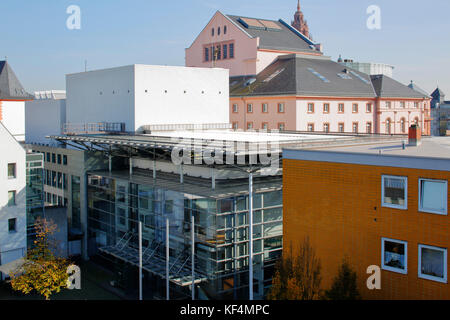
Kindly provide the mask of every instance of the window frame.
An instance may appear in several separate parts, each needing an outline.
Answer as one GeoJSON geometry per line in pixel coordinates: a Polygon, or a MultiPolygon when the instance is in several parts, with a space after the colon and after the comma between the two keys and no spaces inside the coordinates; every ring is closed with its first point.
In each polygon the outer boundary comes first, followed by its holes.
{"type": "Polygon", "coordinates": [[[239,107],[237,103],[233,103],[235,104],[232,104],[232,113],[238,113],[239,111],[239,107]]]}
{"type": "Polygon", "coordinates": [[[7,207],[13,207],[17,206],[17,200],[16,202],[17,198],[16,200],[17,195],[17,191],[15,190],[9,190],[8,193],[8,200],[7,207]],[[10,204],[10,200],[9,197],[10,193],[13,194],[13,204],[10,204]]]}
{"type": "Polygon", "coordinates": [[[315,104],[311,102],[308,102],[307,105],[307,113],[310,114],[314,114],[315,112],[315,104]],[[312,111],[309,110],[309,106],[312,105],[312,111]]]}
{"type": "Polygon", "coordinates": [[[345,103],[338,103],[338,113],[341,114],[345,113],[345,103]],[[342,106],[342,111],[340,110],[340,106],[342,106]]]}
{"type": "Polygon", "coordinates": [[[382,175],[381,184],[381,206],[384,207],[393,209],[406,210],[408,209],[408,177],[402,176],[382,175]],[[405,202],[404,206],[386,203],[384,201],[385,195],[384,191],[385,187],[384,186],[384,179],[386,178],[390,178],[401,179],[405,181],[405,188],[404,192],[405,198],[405,202]]]}
{"type": "Polygon", "coordinates": [[[285,113],[285,103],[283,102],[281,102],[277,104],[277,112],[283,114],[285,113]],[[280,112],[280,108],[282,105],[282,109],[280,112]]]}
{"type": "Polygon", "coordinates": [[[286,126],[284,122],[279,122],[277,125],[279,131],[286,131],[286,126]],[[283,128],[280,127],[283,126],[283,128]]]}
{"type": "Polygon", "coordinates": [[[315,127],[315,124],[313,123],[307,123],[307,132],[316,132],[314,131],[315,127]],[[312,130],[309,130],[309,128],[311,125],[312,130]]]}
{"type": "Polygon", "coordinates": [[[369,134],[373,134],[372,126],[372,122],[371,121],[367,121],[369,122],[366,122],[366,133],[369,134]],[[369,132],[368,128],[369,129],[370,126],[370,132],[369,132]]]}
{"type": "Polygon", "coordinates": [[[326,102],[328,103],[323,103],[323,113],[325,114],[329,114],[330,112],[330,103],[326,102]],[[327,110],[326,111],[325,106],[327,106],[327,110]]]}
{"type": "Polygon", "coordinates": [[[421,279],[429,280],[438,282],[443,283],[447,283],[448,277],[448,265],[447,267],[448,261],[447,252],[447,248],[445,248],[433,246],[421,244],[419,242],[418,247],[418,277],[421,279]],[[425,248],[443,252],[444,255],[443,260],[444,264],[443,268],[444,274],[444,278],[437,277],[428,275],[426,274],[422,274],[421,270],[422,268],[422,248],[425,248]]]}
{"type": "Polygon", "coordinates": [[[355,113],[359,113],[359,104],[357,103],[353,103],[352,106],[352,113],[357,114],[355,113]],[[356,112],[355,109],[355,105],[356,107],[356,112]]]}
{"type": "Polygon", "coordinates": [[[264,102],[265,103],[262,103],[261,107],[262,113],[268,113],[269,111],[269,104],[264,102]],[[266,106],[266,111],[264,111],[264,106],[266,106]]]}
{"type": "Polygon", "coordinates": [[[252,121],[248,121],[250,122],[247,122],[247,127],[246,125],[247,129],[248,130],[253,130],[254,128],[254,123],[252,121]],[[248,126],[251,125],[251,127],[248,126]]]}
{"type": "Polygon", "coordinates": [[[418,210],[419,212],[436,214],[446,216],[448,215],[448,181],[446,180],[433,179],[425,178],[419,178],[418,181],[419,184],[418,187],[419,192],[418,197],[418,210]],[[445,203],[444,212],[434,210],[425,208],[422,205],[422,181],[438,182],[442,182],[446,184],[445,185],[446,189],[444,193],[445,199],[445,203]]]}
{"type": "Polygon", "coordinates": [[[359,122],[358,122],[354,121],[356,122],[352,122],[352,133],[359,134],[359,122]],[[355,128],[355,124],[356,126],[356,131],[354,130],[355,128]]]}
{"type": "Polygon", "coordinates": [[[247,108],[246,109],[247,113],[253,113],[253,103],[247,103],[247,108]],[[249,112],[249,106],[251,107],[250,110],[251,109],[249,112]]]}
{"type": "Polygon", "coordinates": [[[394,239],[390,238],[382,237],[381,248],[381,256],[382,254],[381,261],[381,269],[384,270],[402,274],[408,274],[408,242],[406,241],[394,239]],[[403,270],[385,265],[385,245],[385,241],[393,242],[396,243],[403,244],[405,249],[404,251],[405,259],[405,269],[403,270]]]}
{"type": "Polygon", "coordinates": [[[9,218],[8,221],[8,232],[11,233],[17,233],[17,218],[9,218]],[[14,229],[11,229],[10,221],[13,221],[14,223],[14,229]]]}
{"type": "Polygon", "coordinates": [[[15,163],[8,163],[7,166],[8,173],[7,171],[8,176],[8,180],[18,179],[17,178],[17,164],[15,163]],[[13,166],[13,175],[11,176],[10,177],[9,172],[10,166],[13,166]]]}
{"type": "Polygon", "coordinates": [[[338,125],[338,132],[340,133],[344,133],[345,131],[345,123],[343,122],[339,122],[338,125]],[[342,125],[342,131],[340,130],[341,128],[342,125]]]}
{"type": "Polygon", "coordinates": [[[326,133],[330,133],[330,124],[329,122],[325,122],[324,124],[323,122],[323,132],[326,133]],[[327,130],[325,130],[325,127],[327,127],[327,130]]]}
{"type": "Polygon", "coordinates": [[[261,129],[264,130],[268,130],[269,129],[269,125],[268,122],[262,122],[261,129]],[[268,128],[264,128],[264,125],[268,126],[266,127],[268,128]]]}
{"type": "Polygon", "coordinates": [[[372,113],[372,108],[373,110],[372,106],[372,103],[366,103],[366,113],[372,113]]]}

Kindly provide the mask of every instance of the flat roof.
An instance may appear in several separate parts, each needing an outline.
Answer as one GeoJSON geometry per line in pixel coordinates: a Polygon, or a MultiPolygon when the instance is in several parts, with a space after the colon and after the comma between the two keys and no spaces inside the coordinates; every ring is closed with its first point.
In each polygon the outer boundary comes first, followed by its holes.
{"type": "Polygon", "coordinates": [[[446,171],[450,171],[450,137],[423,137],[420,146],[414,146],[408,145],[407,137],[399,137],[394,140],[388,141],[381,141],[369,143],[352,143],[337,145],[308,146],[303,148],[290,147],[283,149],[283,158],[300,160],[345,163],[380,166],[399,167],[446,171]],[[407,142],[403,150],[403,141],[407,142]]]}

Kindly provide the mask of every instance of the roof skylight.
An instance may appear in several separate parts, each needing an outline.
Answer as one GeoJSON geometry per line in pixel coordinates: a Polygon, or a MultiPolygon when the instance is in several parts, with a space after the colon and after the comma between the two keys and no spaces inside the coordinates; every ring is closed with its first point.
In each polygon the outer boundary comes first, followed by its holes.
{"type": "Polygon", "coordinates": [[[351,75],[352,74],[363,82],[367,84],[369,84],[369,81],[365,79],[365,78],[353,71],[350,71],[351,75]]]}
{"type": "Polygon", "coordinates": [[[322,75],[316,71],[312,68],[308,68],[308,72],[309,71],[319,78],[321,80],[326,83],[330,83],[330,81],[322,75]]]}

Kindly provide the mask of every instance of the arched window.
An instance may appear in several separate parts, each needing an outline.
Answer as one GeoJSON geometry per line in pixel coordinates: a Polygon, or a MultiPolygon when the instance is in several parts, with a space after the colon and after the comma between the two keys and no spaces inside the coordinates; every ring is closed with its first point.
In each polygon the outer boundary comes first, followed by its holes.
{"type": "Polygon", "coordinates": [[[218,27],[218,32],[217,30],[218,34],[219,36],[221,32],[221,29],[222,28],[218,27]]]}
{"type": "Polygon", "coordinates": [[[386,134],[391,134],[391,119],[389,118],[387,119],[386,120],[386,134]]]}
{"type": "Polygon", "coordinates": [[[214,36],[214,28],[212,28],[211,33],[212,36],[214,36]]]}
{"type": "Polygon", "coordinates": [[[401,132],[404,133],[406,132],[406,126],[405,128],[406,123],[405,122],[405,118],[401,118],[400,122],[401,132]]]}
{"type": "Polygon", "coordinates": [[[227,26],[224,26],[224,36],[227,32],[227,26]]]}

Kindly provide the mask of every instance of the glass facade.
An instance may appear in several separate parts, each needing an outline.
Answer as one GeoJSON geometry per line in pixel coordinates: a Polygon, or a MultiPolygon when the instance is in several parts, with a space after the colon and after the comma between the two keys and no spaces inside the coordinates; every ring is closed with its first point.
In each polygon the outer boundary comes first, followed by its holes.
{"type": "Polygon", "coordinates": [[[27,239],[28,247],[30,247],[33,242],[35,232],[33,226],[37,217],[43,217],[44,213],[44,201],[45,203],[44,194],[44,154],[38,153],[32,153],[26,155],[26,201],[27,223],[27,239]]]}
{"type": "MultiPolygon", "coordinates": [[[[116,245],[129,234],[133,235],[127,245],[137,249],[138,243],[138,220],[143,222],[143,250],[160,250],[160,255],[165,257],[165,249],[166,217],[170,221],[170,263],[185,260],[190,255],[191,223],[191,215],[195,222],[195,250],[196,272],[202,274],[206,280],[199,285],[198,295],[214,299],[248,299],[248,229],[248,195],[230,195],[226,198],[204,197],[191,193],[169,190],[153,184],[153,180],[148,184],[136,184],[127,180],[90,174],[88,178],[88,255],[93,256],[100,254],[99,248],[116,245]]],[[[259,193],[255,189],[254,200],[254,287],[255,297],[263,298],[271,282],[275,262],[281,254],[282,246],[282,190],[259,193]]],[[[154,288],[154,295],[164,296],[164,285],[159,292],[154,288]]],[[[194,193],[195,187],[184,189],[194,193]]]]}
{"type": "Polygon", "coordinates": [[[71,227],[74,228],[81,229],[81,213],[80,192],[80,177],[74,176],[73,175],[71,179],[72,187],[72,204],[71,227]]]}

